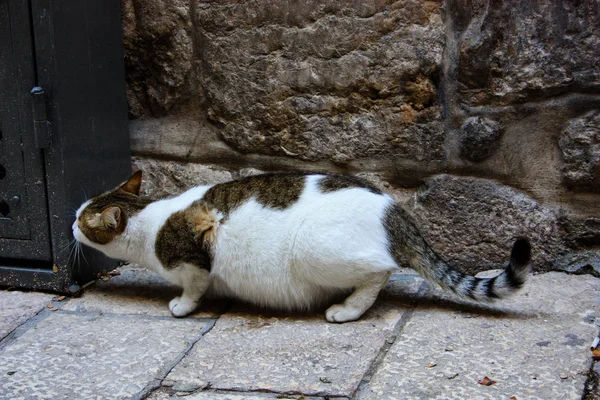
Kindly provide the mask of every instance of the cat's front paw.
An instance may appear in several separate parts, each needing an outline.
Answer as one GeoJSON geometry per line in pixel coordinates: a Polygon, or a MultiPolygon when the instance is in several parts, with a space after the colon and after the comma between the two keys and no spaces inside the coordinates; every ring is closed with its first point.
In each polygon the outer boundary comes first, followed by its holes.
{"type": "Polygon", "coordinates": [[[342,304],[336,304],[327,309],[325,316],[326,316],[327,321],[340,323],[357,320],[362,315],[361,311],[346,306],[342,304]]]}
{"type": "Polygon", "coordinates": [[[169,308],[172,314],[176,317],[183,317],[189,314],[195,310],[198,304],[199,303],[191,301],[187,299],[179,297],[175,297],[177,298],[172,299],[169,304],[169,308]]]}

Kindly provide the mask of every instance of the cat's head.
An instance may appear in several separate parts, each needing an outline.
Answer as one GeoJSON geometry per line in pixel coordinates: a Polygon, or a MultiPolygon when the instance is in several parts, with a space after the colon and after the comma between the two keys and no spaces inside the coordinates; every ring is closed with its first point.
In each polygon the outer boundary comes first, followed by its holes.
{"type": "Polygon", "coordinates": [[[118,257],[117,253],[122,242],[121,237],[126,230],[129,219],[140,211],[150,202],[139,197],[142,178],[142,171],[137,171],[125,182],[113,190],[102,194],[87,201],[80,206],[76,213],[76,220],[72,226],[74,238],[80,242],[102,251],[109,256],[118,257]]]}

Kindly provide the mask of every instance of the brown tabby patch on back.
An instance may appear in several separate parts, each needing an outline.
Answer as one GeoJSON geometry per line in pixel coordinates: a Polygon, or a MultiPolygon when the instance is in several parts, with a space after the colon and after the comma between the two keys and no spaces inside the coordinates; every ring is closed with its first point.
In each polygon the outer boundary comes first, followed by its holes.
{"type": "Polygon", "coordinates": [[[216,185],[209,189],[205,194],[203,198],[211,208],[215,208],[227,215],[253,196],[262,206],[282,210],[287,208],[297,202],[304,188],[306,178],[306,174],[300,173],[290,173],[288,174],[267,174],[248,177],[216,185]]]}
{"type": "Polygon", "coordinates": [[[350,188],[364,188],[375,194],[382,194],[381,190],[380,190],[369,182],[361,178],[350,175],[328,175],[319,180],[318,185],[319,190],[323,193],[327,193],[350,188]]]}
{"type": "Polygon", "coordinates": [[[206,204],[202,199],[193,203],[186,209],[172,214],[158,232],[155,245],[155,254],[165,269],[175,268],[184,263],[188,263],[210,271],[212,256],[211,246],[215,239],[215,231],[219,223],[215,212],[208,209],[206,204]]]}
{"type": "Polygon", "coordinates": [[[83,234],[92,242],[100,244],[106,244],[112,241],[116,235],[121,234],[125,229],[128,219],[137,214],[153,200],[145,199],[119,189],[103,194],[94,198],[90,204],[82,211],[78,219],[78,225],[83,234]],[[121,211],[120,224],[115,228],[110,228],[98,223],[98,214],[110,207],[119,207],[121,211]]]}

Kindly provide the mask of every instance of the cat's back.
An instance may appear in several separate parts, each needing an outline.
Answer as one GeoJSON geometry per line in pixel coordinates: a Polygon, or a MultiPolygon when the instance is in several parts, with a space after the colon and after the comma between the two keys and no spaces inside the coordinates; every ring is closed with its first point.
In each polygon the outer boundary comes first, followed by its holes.
{"type": "Polygon", "coordinates": [[[371,197],[388,197],[382,191],[366,180],[350,175],[328,174],[316,174],[297,172],[293,173],[282,173],[264,174],[247,177],[228,182],[215,185],[209,188],[202,199],[223,213],[230,214],[250,201],[254,201],[264,208],[275,211],[282,211],[305,205],[315,201],[327,199],[331,201],[342,198],[371,197]],[[336,194],[335,199],[330,195],[336,194]]]}
{"type": "Polygon", "coordinates": [[[380,248],[386,240],[382,221],[385,210],[392,201],[390,197],[368,182],[354,176],[295,173],[258,175],[216,185],[207,190],[203,198],[209,208],[219,211],[223,217],[217,235],[217,251],[216,260],[230,265],[238,263],[252,265],[284,264],[306,253],[319,254],[345,252],[349,255],[364,245],[380,248]]]}

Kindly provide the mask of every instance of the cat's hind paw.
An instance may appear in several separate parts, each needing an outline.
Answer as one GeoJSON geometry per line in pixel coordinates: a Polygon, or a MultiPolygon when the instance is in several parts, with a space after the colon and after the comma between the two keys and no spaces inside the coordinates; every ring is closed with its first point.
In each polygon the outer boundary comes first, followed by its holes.
{"type": "Polygon", "coordinates": [[[346,306],[342,304],[336,304],[327,309],[325,314],[327,321],[332,322],[341,323],[350,321],[354,321],[360,318],[363,313],[359,310],[346,306]]]}
{"type": "Polygon", "coordinates": [[[176,317],[183,317],[189,314],[194,311],[197,307],[198,303],[181,297],[177,297],[172,299],[169,304],[169,308],[172,314],[176,317]]]}

